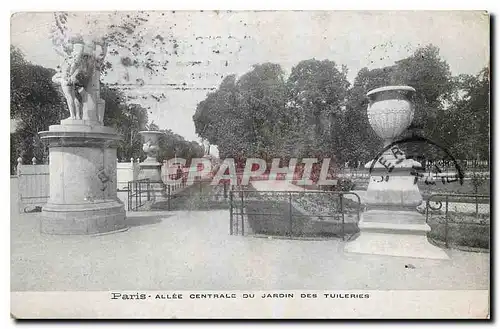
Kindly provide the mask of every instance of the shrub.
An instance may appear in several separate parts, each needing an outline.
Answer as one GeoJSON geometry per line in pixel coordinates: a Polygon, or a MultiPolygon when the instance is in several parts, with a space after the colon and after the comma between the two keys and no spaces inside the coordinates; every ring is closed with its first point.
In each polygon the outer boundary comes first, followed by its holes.
{"type": "Polygon", "coordinates": [[[354,189],[355,185],[355,183],[350,179],[344,178],[340,178],[335,186],[335,190],[338,191],[345,191],[343,192],[349,191],[354,189]]]}

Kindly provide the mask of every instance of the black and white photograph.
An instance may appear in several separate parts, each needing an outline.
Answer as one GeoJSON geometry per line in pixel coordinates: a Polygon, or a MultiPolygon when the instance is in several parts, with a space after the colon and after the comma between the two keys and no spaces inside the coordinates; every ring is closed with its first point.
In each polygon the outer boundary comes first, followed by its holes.
{"type": "Polygon", "coordinates": [[[490,93],[490,13],[486,10],[220,10],[70,11],[18,11],[10,16],[10,315],[15,319],[368,319],[490,319],[491,174],[490,93]]]}

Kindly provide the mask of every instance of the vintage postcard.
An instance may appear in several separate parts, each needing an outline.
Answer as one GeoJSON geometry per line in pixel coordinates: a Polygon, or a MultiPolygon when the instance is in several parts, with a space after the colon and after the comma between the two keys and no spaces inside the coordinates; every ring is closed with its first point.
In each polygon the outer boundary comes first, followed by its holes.
{"type": "Polygon", "coordinates": [[[14,319],[300,319],[443,319],[490,319],[490,17],[487,11],[296,11],[166,10],[162,11],[18,12],[11,16],[10,74],[10,162],[11,314],[14,319]]]}

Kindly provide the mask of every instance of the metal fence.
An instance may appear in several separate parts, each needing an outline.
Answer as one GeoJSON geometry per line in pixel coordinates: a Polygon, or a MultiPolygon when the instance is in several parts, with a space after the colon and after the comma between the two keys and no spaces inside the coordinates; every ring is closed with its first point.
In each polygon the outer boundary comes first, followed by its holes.
{"type": "Polygon", "coordinates": [[[445,246],[455,245],[484,248],[489,248],[490,226],[490,195],[468,194],[450,194],[440,193],[431,195],[427,198],[425,207],[426,221],[431,227],[430,237],[436,240],[444,242],[445,246]]]}
{"type": "Polygon", "coordinates": [[[175,210],[197,210],[220,209],[228,209],[229,185],[228,183],[216,185],[211,185],[209,180],[200,179],[190,182],[183,180],[166,184],[162,181],[151,181],[147,179],[128,182],[128,211],[134,211],[157,210],[164,210],[168,211],[175,210]]]}
{"type": "Polygon", "coordinates": [[[261,235],[295,237],[340,237],[344,240],[346,235],[352,235],[359,231],[357,225],[360,219],[361,203],[360,196],[353,192],[327,191],[259,191],[248,189],[230,190],[229,197],[230,210],[229,233],[233,235],[261,235]]]}
{"type": "Polygon", "coordinates": [[[139,180],[129,181],[127,184],[128,197],[127,198],[127,209],[130,211],[136,211],[145,206],[147,201],[151,201],[151,193],[153,192],[151,188],[151,184],[152,182],[148,179],[141,179],[139,180]]]}

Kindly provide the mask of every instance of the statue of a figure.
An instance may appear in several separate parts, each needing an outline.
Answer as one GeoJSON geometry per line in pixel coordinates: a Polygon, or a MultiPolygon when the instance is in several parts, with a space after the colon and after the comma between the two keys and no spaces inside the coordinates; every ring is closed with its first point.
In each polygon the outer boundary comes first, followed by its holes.
{"type": "Polygon", "coordinates": [[[83,81],[82,67],[83,55],[83,44],[72,44],[72,50],[70,54],[65,57],[59,72],[51,79],[53,81],[61,85],[62,90],[67,102],[71,120],[72,119],[82,119],[82,114],[83,100],[85,97],[85,81],[83,81]]]}
{"type": "Polygon", "coordinates": [[[63,58],[63,62],[58,73],[51,80],[61,85],[62,90],[67,102],[70,115],[70,119],[78,120],[87,119],[98,121],[102,123],[104,115],[104,103],[99,96],[100,92],[99,77],[101,68],[107,49],[105,42],[102,40],[95,40],[85,41],[82,39],[78,39],[69,42],[59,49],[55,49],[63,58]],[[101,50],[96,50],[98,45],[101,50]]]}

